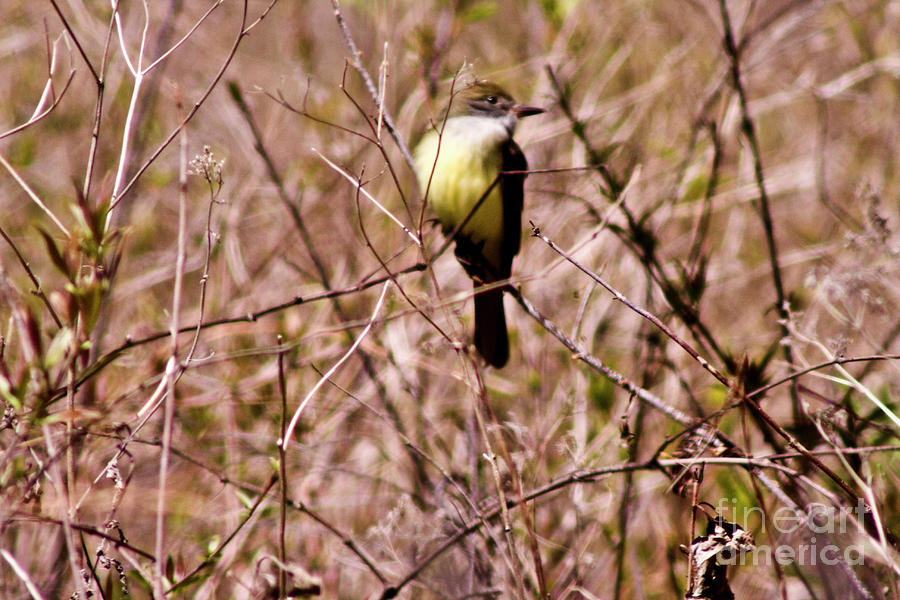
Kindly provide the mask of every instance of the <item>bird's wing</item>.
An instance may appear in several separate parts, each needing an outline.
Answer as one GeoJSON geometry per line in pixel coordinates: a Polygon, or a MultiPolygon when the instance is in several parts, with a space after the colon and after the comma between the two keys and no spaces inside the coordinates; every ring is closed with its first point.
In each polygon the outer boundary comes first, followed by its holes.
{"type": "MultiPolygon", "coordinates": [[[[510,277],[513,258],[519,252],[521,236],[521,216],[523,208],[525,173],[520,173],[502,175],[500,183],[503,202],[503,229],[504,235],[501,247],[500,279],[510,277]]],[[[517,171],[526,171],[528,167],[526,158],[521,148],[511,138],[508,143],[503,146],[502,171],[506,172],[517,171]]]]}

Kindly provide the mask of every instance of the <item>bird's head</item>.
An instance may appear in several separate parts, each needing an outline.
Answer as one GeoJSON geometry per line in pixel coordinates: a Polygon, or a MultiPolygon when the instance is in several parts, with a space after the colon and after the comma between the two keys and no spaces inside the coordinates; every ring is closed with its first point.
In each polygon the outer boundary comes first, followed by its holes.
{"type": "Polygon", "coordinates": [[[515,128],[518,119],[546,112],[543,108],[517,104],[510,94],[497,84],[486,80],[478,80],[461,91],[453,101],[451,116],[476,116],[494,118],[502,120],[511,134],[515,128]]]}

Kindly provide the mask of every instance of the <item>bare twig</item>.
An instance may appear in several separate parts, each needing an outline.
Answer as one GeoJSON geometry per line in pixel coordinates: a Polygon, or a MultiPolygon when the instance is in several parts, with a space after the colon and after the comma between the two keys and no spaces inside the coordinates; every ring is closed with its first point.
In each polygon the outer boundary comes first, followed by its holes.
{"type": "MultiPolygon", "coordinates": [[[[229,92],[248,126],[255,141],[255,150],[265,164],[267,173],[277,190],[279,200],[288,212],[312,262],[323,286],[327,289],[331,288],[327,269],[315,247],[311,234],[302,217],[299,208],[290,198],[284,185],[283,179],[264,143],[262,135],[245,100],[240,86],[235,82],[228,82],[229,92]]],[[[335,308],[339,314],[343,314],[339,304],[335,303],[335,308]]],[[[277,100],[283,107],[287,101],[277,100]]],[[[297,205],[302,195],[302,191],[298,196],[297,205]]]]}
{"type": "Polygon", "coordinates": [[[57,0],[49,0],[60,19],[63,25],[73,41],[84,62],[90,71],[95,81],[101,81],[101,76],[95,68],[86,53],[82,45],[72,29],[67,19],[63,14],[57,3],[57,0]]]}
{"type": "Polygon", "coordinates": [[[381,295],[378,300],[367,325],[347,351],[312,388],[295,411],[292,417],[284,437],[279,441],[279,445],[286,449],[301,415],[308,403],[325,383],[341,366],[354,352],[371,329],[381,308],[389,288],[389,284],[385,283],[381,295]]]}
{"type": "MultiPolygon", "coordinates": [[[[529,492],[519,499],[508,501],[510,508],[522,502],[531,501],[575,484],[591,483],[612,474],[640,471],[660,467],[679,467],[685,465],[682,459],[652,459],[647,461],[632,462],[586,470],[574,471],[529,492]]],[[[394,598],[399,591],[415,578],[437,558],[465,537],[482,527],[482,519],[474,520],[462,527],[428,555],[417,563],[405,576],[396,583],[385,588],[382,592],[381,599],[394,598]]],[[[798,453],[754,457],[699,457],[691,459],[694,464],[715,465],[744,465],[756,468],[779,470],[797,476],[796,470],[771,462],[775,459],[783,459],[802,456],[798,453]]],[[[502,509],[499,505],[484,511],[483,518],[488,522],[499,517],[502,509]]],[[[896,452],[900,451],[900,447],[891,446],[866,449],[855,449],[854,452],[881,451],[896,452]]],[[[816,451],[817,455],[835,454],[833,450],[816,451]]]]}
{"type": "MultiPolygon", "coordinates": [[[[50,105],[44,108],[39,106],[34,114],[25,122],[7,131],[0,134],[0,140],[20,132],[42,120],[55,110],[61,102],[73,79],[75,74],[75,70],[71,70],[59,94],[54,94],[53,99],[50,105]],[[37,110],[43,108],[38,113],[37,110]]],[[[48,79],[48,86],[52,83],[52,79],[48,79]]]]}
{"type": "MultiPolygon", "coordinates": [[[[280,504],[278,550],[281,565],[286,564],[286,536],[287,514],[287,492],[288,488],[287,477],[286,454],[285,447],[282,443],[278,446],[279,458],[279,486],[280,504]]],[[[285,434],[287,423],[287,397],[284,360],[285,354],[284,350],[278,353],[278,386],[281,403],[280,428],[280,439],[285,439],[285,434]]],[[[279,567],[279,597],[286,597],[287,573],[283,567],[279,567]]],[[[278,339],[279,347],[282,343],[282,338],[279,334],[278,339]]]]}
{"type": "MultiPolygon", "coordinates": [[[[399,275],[423,271],[427,268],[426,264],[418,263],[385,276],[376,278],[366,278],[353,286],[322,292],[304,297],[299,296],[289,301],[253,312],[209,321],[200,325],[201,329],[206,329],[231,324],[256,322],[263,317],[281,312],[289,308],[319,301],[327,300],[356,293],[384,283],[399,275]]],[[[108,352],[83,371],[77,383],[76,388],[80,387],[112,363],[127,350],[163,339],[171,334],[167,331],[160,331],[135,340],[129,337],[117,347],[108,352]]],[[[192,324],[180,328],[178,334],[195,333],[197,329],[197,324],[192,324]]]]}
{"type": "Polygon", "coordinates": [[[342,35],[351,53],[353,65],[363,80],[369,93],[379,110],[379,114],[383,116],[385,125],[410,168],[414,170],[414,161],[402,137],[394,125],[390,112],[383,107],[378,90],[362,62],[360,53],[343,19],[339,5],[338,0],[332,0],[335,17],[341,30],[342,35]]]}
{"type": "Polygon", "coordinates": [[[536,228],[532,224],[534,237],[538,237],[566,259],[601,285],[632,310],[650,321],[680,346],[706,370],[729,390],[743,401],[746,406],[769,427],[783,438],[791,447],[800,452],[812,463],[837,484],[854,503],[859,499],[859,495],[844,479],[805,448],[802,443],[762,409],[758,403],[747,395],[737,380],[725,376],[683,340],[676,335],[654,315],[630,303],[624,296],[566,254],[536,228]]]}
{"type": "MultiPolygon", "coordinates": [[[[119,183],[114,189],[110,205],[111,212],[124,196],[128,194],[146,170],[171,143],[195,115],[215,88],[230,65],[244,37],[248,35],[252,28],[266,16],[274,4],[275,0],[264,10],[254,23],[247,25],[248,11],[248,1],[244,0],[242,4],[242,14],[240,28],[231,47],[217,72],[213,77],[206,89],[194,103],[178,125],[136,171],[126,184],[119,183]]],[[[121,164],[119,168],[125,168],[121,164]]]]}
{"type": "Polygon", "coordinates": [[[199,314],[197,318],[197,327],[194,337],[182,363],[188,365],[193,359],[199,340],[206,309],[206,302],[209,271],[215,240],[218,236],[212,232],[212,224],[213,210],[216,204],[221,202],[218,197],[222,190],[224,183],[222,172],[222,161],[216,161],[209,147],[204,147],[203,154],[196,157],[189,163],[191,168],[189,172],[203,177],[207,183],[209,192],[205,237],[206,245],[202,272],[200,282],[199,314]]]}
{"type": "Polygon", "coordinates": [[[691,427],[694,419],[682,411],[670,405],[651,392],[638,386],[623,375],[606,366],[597,358],[592,355],[564,333],[553,323],[543,315],[516,288],[510,289],[506,289],[526,312],[573,353],[572,358],[582,361],[606,377],[615,384],[624,389],[652,407],[684,426],[691,427]]]}
{"type": "Polygon", "coordinates": [[[165,566],[167,562],[165,556],[165,542],[166,510],[169,462],[175,412],[175,402],[176,382],[179,377],[178,360],[179,345],[178,337],[186,255],[187,231],[187,134],[183,133],[181,139],[179,169],[179,204],[176,253],[175,262],[175,279],[173,284],[172,309],[170,323],[171,353],[166,365],[165,375],[166,389],[165,406],[157,494],[156,537],[155,554],[157,559],[154,567],[153,589],[155,600],[165,600],[165,566]]]}
{"type": "MultiPolygon", "coordinates": [[[[56,493],[61,500],[62,516],[61,520],[65,542],[68,563],[75,589],[81,598],[86,598],[87,590],[85,581],[81,574],[82,557],[75,543],[75,536],[72,524],[72,517],[70,513],[71,503],[66,487],[63,483],[64,478],[55,461],[48,461],[47,468],[50,474],[50,480],[54,485],[56,493]]],[[[53,432],[48,424],[43,424],[42,429],[43,435],[49,457],[59,456],[55,445],[53,432]]]]}
{"type": "Polygon", "coordinates": [[[32,200],[50,219],[62,232],[68,238],[72,237],[70,232],[61,221],[49,208],[31,188],[19,175],[9,162],[0,154],[0,162],[20,186],[32,200]]]}
{"type": "Polygon", "coordinates": [[[240,531],[247,524],[278,481],[278,475],[273,475],[269,480],[265,488],[258,492],[258,495],[253,504],[246,512],[238,527],[235,528],[216,548],[216,549],[190,572],[179,581],[174,583],[170,588],[166,590],[166,595],[170,595],[184,585],[193,581],[196,575],[208,567],[215,564],[222,552],[240,531]]]}
{"type": "Polygon", "coordinates": [[[45,293],[39,280],[32,270],[28,262],[13,241],[2,227],[0,227],[0,234],[12,249],[16,256],[35,288],[32,293],[36,294],[41,299],[54,321],[57,327],[62,328],[63,324],[45,293]]]}
{"type": "Polygon", "coordinates": [[[312,147],[312,151],[320,157],[324,162],[352,184],[384,214],[407,234],[416,246],[421,246],[421,242],[419,238],[373,196],[359,183],[358,179],[340,167],[316,149],[312,147]]]}
{"type": "Polygon", "coordinates": [[[619,301],[643,318],[649,321],[680,346],[706,370],[723,385],[730,387],[731,381],[698,352],[653,314],[629,301],[623,294],[614,288],[592,271],[585,267],[568,255],[546,236],[532,223],[532,235],[540,239],[561,256],[587,275],[609,292],[619,301]]]}
{"type": "Polygon", "coordinates": [[[830,360],[810,366],[800,370],[794,371],[788,375],[749,392],[747,397],[755,397],[764,395],[768,391],[785,383],[798,378],[804,375],[833,366],[859,362],[872,363],[877,361],[890,360],[900,360],[900,354],[884,354],[880,355],[857,356],[851,357],[835,357],[830,360]]]}
{"type": "MultiPolygon", "coordinates": [[[[776,295],[776,309],[781,318],[779,325],[783,337],[790,335],[785,321],[789,318],[788,307],[788,300],[785,292],[774,231],[774,227],[765,180],[760,149],[754,123],[749,112],[747,95],[742,79],[740,51],[733,32],[726,1],[718,0],[724,31],[724,47],[730,63],[732,84],[737,94],[741,113],[741,128],[749,146],[753,160],[754,172],[758,193],[758,207],[763,224],[766,239],[772,278],[776,295]]],[[[791,391],[795,423],[802,421],[802,412],[796,390],[792,384],[791,391]]],[[[782,345],[788,368],[792,370],[794,361],[790,343],[782,345]]]]}
{"type": "MultiPolygon", "coordinates": [[[[512,534],[512,526],[509,514],[509,509],[497,459],[485,421],[483,413],[488,404],[486,391],[479,371],[470,357],[466,357],[467,361],[473,368],[471,372],[474,382],[472,388],[474,399],[473,411],[484,448],[483,457],[488,463],[500,511],[500,516],[505,550],[504,559],[512,575],[517,597],[521,600],[525,598],[524,582],[521,572],[521,566],[516,548],[515,539],[512,534]]],[[[512,468],[512,464],[506,464],[508,469],[512,468]]]]}
{"type": "Polygon", "coordinates": [[[33,600],[44,600],[42,595],[29,574],[5,548],[0,549],[0,554],[9,564],[13,571],[26,587],[33,600]]]}

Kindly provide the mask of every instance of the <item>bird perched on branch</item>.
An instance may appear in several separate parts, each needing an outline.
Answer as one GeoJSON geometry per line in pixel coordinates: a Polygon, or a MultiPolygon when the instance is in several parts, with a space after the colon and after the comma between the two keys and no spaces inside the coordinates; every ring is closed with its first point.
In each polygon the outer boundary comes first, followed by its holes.
{"type": "Polygon", "coordinates": [[[456,257],[473,281],[475,310],[474,345],[487,363],[498,368],[505,365],[509,357],[509,345],[503,301],[503,285],[492,285],[510,278],[513,259],[520,247],[525,172],[528,167],[525,155],[513,139],[518,119],[544,112],[541,108],[517,104],[509,93],[495,83],[481,80],[469,85],[453,97],[447,119],[425,134],[414,152],[420,187],[435,212],[445,234],[454,236],[456,257]]]}

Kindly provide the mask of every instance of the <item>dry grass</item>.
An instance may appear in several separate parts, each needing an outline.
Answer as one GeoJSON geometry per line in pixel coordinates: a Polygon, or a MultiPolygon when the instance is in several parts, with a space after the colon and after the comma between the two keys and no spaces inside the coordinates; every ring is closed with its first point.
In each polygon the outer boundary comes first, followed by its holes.
{"type": "Polygon", "coordinates": [[[6,2],[0,13],[0,130],[27,124],[38,106],[48,114],[0,140],[0,227],[1,392],[6,413],[0,431],[0,596],[7,598],[122,597],[277,598],[280,560],[289,568],[285,582],[326,598],[673,598],[685,594],[688,564],[680,549],[706,526],[700,510],[692,529],[692,501],[708,503],[755,534],[757,547],[817,548],[818,563],[796,557],[780,566],[758,560],[728,571],[738,598],[898,598],[898,317],[900,45],[897,2],[827,1],[728,2],[737,52],[723,46],[724,19],[718,1],[345,2],[341,12],[364,67],[378,86],[385,67],[384,108],[408,144],[443,107],[453,75],[464,63],[550,114],[524,121],[517,137],[537,172],[528,178],[522,249],[513,269],[523,302],[507,297],[513,356],[503,371],[483,370],[469,348],[472,287],[450,252],[434,258],[444,239],[424,217],[413,177],[351,57],[330,2],[250,2],[241,38],[241,2],[211,3],[149,1],[144,68],[190,32],[135,88],[145,14],[140,2],[125,2],[114,27],[108,2],[45,3],[6,2]],[[876,512],[846,532],[778,531],[776,516],[845,513],[862,497],[876,512]],[[706,476],[673,489],[674,458],[731,459],[693,468],[706,476]],[[664,331],[617,300],[569,260],[584,266],[664,325],[664,331]],[[297,425],[283,455],[277,441],[302,402],[297,425]],[[338,170],[344,170],[409,230],[403,230],[338,170]],[[529,220],[562,250],[529,235],[529,220]],[[745,457],[790,456],[749,465],[745,457]],[[41,102],[52,58],[52,89],[41,102]]]}

